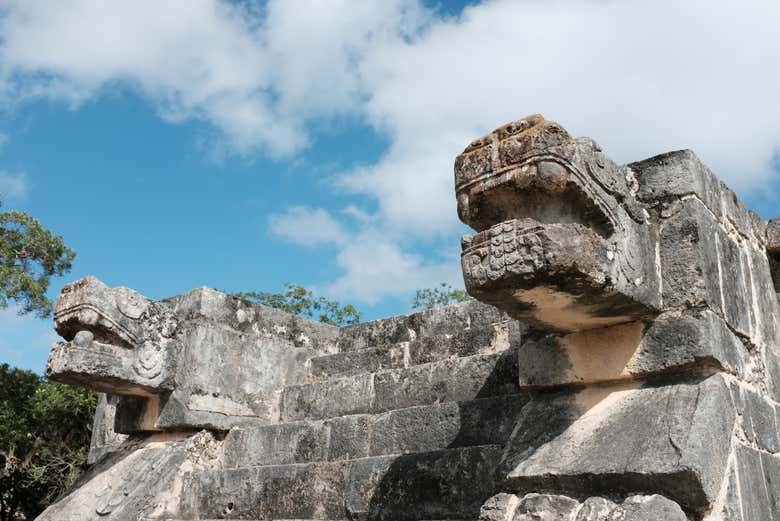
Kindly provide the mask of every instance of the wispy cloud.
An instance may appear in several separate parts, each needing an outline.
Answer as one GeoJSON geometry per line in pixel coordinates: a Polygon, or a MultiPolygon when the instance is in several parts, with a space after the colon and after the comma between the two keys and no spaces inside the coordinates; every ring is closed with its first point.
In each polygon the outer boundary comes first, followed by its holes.
{"type": "Polygon", "coordinates": [[[312,208],[301,206],[295,206],[287,209],[285,213],[271,215],[269,219],[269,228],[272,234],[294,244],[308,248],[326,245],[343,245],[349,240],[349,235],[345,228],[326,211],[320,208],[312,208]]]}
{"type": "Polygon", "coordinates": [[[370,228],[356,235],[342,247],[337,256],[337,263],[343,274],[323,288],[326,293],[342,299],[373,304],[385,297],[395,297],[406,294],[420,288],[429,287],[441,282],[448,282],[458,286],[462,284],[460,265],[457,259],[433,260],[405,251],[397,241],[387,236],[383,231],[374,228],[370,228]]]}
{"type": "Polygon", "coordinates": [[[28,187],[27,178],[25,173],[17,172],[0,171],[0,196],[7,196],[15,198],[21,198],[27,196],[28,187]]]}

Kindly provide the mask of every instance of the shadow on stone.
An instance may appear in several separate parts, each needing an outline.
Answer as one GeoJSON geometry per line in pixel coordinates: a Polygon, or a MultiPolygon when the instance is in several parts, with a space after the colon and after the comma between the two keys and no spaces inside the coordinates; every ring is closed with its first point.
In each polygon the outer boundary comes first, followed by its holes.
{"type": "MultiPolygon", "coordinates": [[[[522,392],[518,387],[517,346],[505,352],[487,378],[473,401],[457,402],[461,428],[444,450],[390,456],[363,466],[359,462],[353,471],[352,482],[369,486],[367,505],[355,505],[349,509],[353,519],[408,521],[426,519],[475,519],[483,502],[497,492],[502,479],[501,463],[507,442],[516,434],[514,430],[529,423],[529,414],[537,414],[529,393],[522,392]],[[486,398],[505,397],[496,404],[486,398]]],[[[539,429],[527,432],[528,447],[541,445],[567,428],[574,419],[572,413],[562,413],[558,424],[550,423],[548,416],[532,422],[539,429]]]]}
{"type": "Polygon", "coordinates": [[[380,458],[354,468],[351,482],[360,482],[367,504],[354,503],[347,508],[354,519],[407,521],[427,519],[475,519],[483,502],[500,491],[521,495],[533,492],[563,494],[582,500],[595,495],[623,499],[633,494],[662,494],[683,506],[689,512],[697,512],[713,502],[728,455],[728,439],[735,421],[728,390],[720,375],[705,375],[616,383],[606,385],[523,393],[517,385],[517,352],[510,348],[485,381],[478,398],[502,396],[511,402],[516,398],[519,404],[501,424],[488,409],[475,413],[475,401],[459,402],[460,430],[445,449],[380,458]]]}

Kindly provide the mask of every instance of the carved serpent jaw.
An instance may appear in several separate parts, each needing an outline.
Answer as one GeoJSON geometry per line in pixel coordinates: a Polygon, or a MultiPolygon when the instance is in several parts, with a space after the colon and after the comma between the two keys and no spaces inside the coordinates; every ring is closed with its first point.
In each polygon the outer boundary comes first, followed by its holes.
{"type": "Polygon", "coordinates": [[[459,215],[462,221],[478,231],[477,235],[464,237],[462,243],[462,264],[467,291],[475,298],[494,305],[541,329],[565,332],[601,327],[655,316],[660,303],[659,276],[652,260],[655,256],[654,229],[648,225],[646,213],[635,197],[637,183],[630,169],[614,164],[592,140],[573,138],[558,124],[535,115],[508,124],[473,142],[455,161],[455,176],[459,215]]]}
{"type": "Polygon", "coordinates": [[[159,305],[130,289],[122,287],[110,288],[95,278],[89,276],[64,287],[57,303],[54,318],[56,331],[66,340],[53,345],[46,367],[46,376],[55,380],[117,394],[142,395],[156,394],[168,388],[168,345],[176,332],[176,320],[159,305]]]}

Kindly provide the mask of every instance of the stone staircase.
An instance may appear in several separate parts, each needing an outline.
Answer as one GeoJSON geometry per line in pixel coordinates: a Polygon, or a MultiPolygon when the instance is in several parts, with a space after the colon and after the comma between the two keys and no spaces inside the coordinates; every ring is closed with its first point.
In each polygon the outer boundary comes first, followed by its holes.
{"type": "Polygon", "coordinates": [[[183,517],[197,519],[299,519],[330,520],[353,519],[412,520],[477,519],[481,504],[495,492],[496,468],[519,414],[529,397],[519,390],[516,352],[524,327],[482,304],[472,303],[447,309],[367,323],[344,329],[336,352],[308,359],[308,382],[287,386],[281,391],[279,424],[242,426],[229,431],[222,445],[222,468],[190,474],[185,485],[189,504],[182,506],[183,517]],[[453,317],[446,314],[458,313],[462,328],[452,329],[453,317]]]}

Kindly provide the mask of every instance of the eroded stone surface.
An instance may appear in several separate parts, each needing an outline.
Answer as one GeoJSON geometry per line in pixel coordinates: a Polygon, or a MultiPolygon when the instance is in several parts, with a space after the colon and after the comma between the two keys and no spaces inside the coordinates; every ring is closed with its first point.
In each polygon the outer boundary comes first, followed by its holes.
{"type": "Polygon", "coordinates": [[[484,504],[480,514],[480,521],[654,521],[688,521],[687,517],[678,504],[660,495],[633,495],[626,498],[620,503],[598,496],[588,498],[581,502],[576,499],[562,495],[530,493],[522,497],[508,494],[500,494],[491,498],[484,504]]]}
{"type": "Polygon", "coordinates": [[[544,490],[561,490],[571,493],[592,495],[641,491],[664,494],[690,509],[700,509],[710,504],[717,496],[727,463],[736,414],[727,385],[722,376],[716,375],[699,382],[655,385],[594,388],[535,398],[523,411],[513,438],[509,443],[502,463],[511,489],[523,491],[544,490]]]}
{"type": "Polygon", "coordinates": [[[186,473],[212,467],[219,462],[218,443],[211,433],[202,432],[193,434],[156,434],[143,438],[129,438],[110,454],[92,467],[76,484],[76,489],[43,512],[37,519],[43,521],[66,521],[102,519],[134,521],[143,516],[147,516],[151,519],[162,519],[179,516],[179,499],[183,492],[183,479],[186,473]]]}
{"type": "Polygon", "coordinates": [[[582,331],[565,335],[547,335],[527,340],[518,348],[520,383],[522,388],[553,387],[568,384],[589,384],[647,378],[664,373],[722,371],[746,378],[751,356],[741,340],[718,315],[708,310],[691,309],[683,312],[671,311],[662,314],[650,323],[632,322],[611,327],[582,331]]]}

